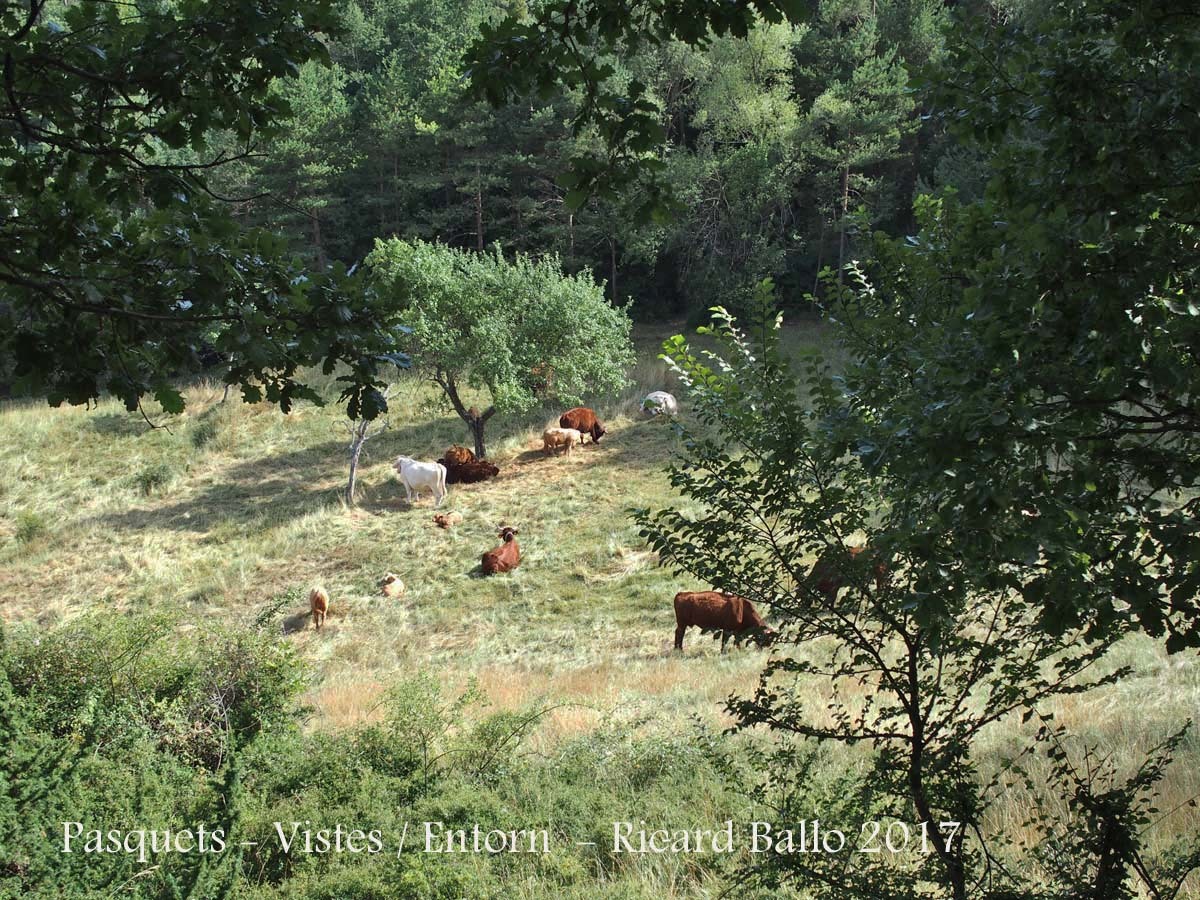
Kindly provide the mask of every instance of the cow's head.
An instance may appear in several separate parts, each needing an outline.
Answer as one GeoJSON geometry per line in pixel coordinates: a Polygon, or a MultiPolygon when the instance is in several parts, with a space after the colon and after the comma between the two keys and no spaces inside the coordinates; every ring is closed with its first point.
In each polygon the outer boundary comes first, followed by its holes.
{"type": "Polygon", "coordinates": [[[415,462],[412,458],[405,456],[398,456],[393,464],[393,468],[400,472],[406,465],[409,465],[415,462]]]}
{"type": "Polygon", "coordinates": [[[598,442],[603,435],[606,434],[606,430],[600,422],[596,420],[591,429],[591,434],[594,442],[598,442]]]}
{"type": "Polygon", "coordinates": [[[519,530],[510,526],[502,526],[498,532],[500,538],[506,543],[514,539],[514,538],[519,532],[519,530]]]}

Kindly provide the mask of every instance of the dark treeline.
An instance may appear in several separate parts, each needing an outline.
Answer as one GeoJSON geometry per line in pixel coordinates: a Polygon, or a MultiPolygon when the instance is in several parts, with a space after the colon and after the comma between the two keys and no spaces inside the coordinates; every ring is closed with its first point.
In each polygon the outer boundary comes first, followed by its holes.
{"type": "Polygon", "coordinates": [[[568,122],[578,100],[570,91],[496,109],[467,97],[463,58],[481,23],[510,12],[511,4],[485,0],[348,0],[340,6],[341,33],[330,42],[331,67],[312,61],[277,86],[294,111],[284,136],[270,142],[256,159],[221,171],[221,192],[246,199],[238,210],[245,222],[280,230],[313,265],[361,260],[377,237],[396,235],[480,250],[498,241],[507,253],[558,254],[569,271],[591,270],[617,299],[633,298],[638,317],[679,316],[720,302],[738,309],[750,284],[773,276],[786,303],[815,289],[817,273],[855,252],[855,235],[872,228],[896,234],[910,229],[914,192],[952,182],[967,192],[978,176],[945,140],[930,110],[921,109],[912,79],[940,54],[946,13],[940,0],[826,0],[808,25],[761,25],[745,39],[721,37],[701,49],[673,42],[615,62],[618,78],[637,78],[652,87],[668,139],[661,155],[679,210],[667,223],[638,223],[629,202],[596,198],[573,211],[558,177],[595,136],[572,134],[568,122]]]}

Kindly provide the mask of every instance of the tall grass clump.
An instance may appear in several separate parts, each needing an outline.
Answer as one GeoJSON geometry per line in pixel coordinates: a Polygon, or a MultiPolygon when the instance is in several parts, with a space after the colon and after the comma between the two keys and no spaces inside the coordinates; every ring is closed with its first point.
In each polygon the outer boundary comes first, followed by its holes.
{"type": "Polygon", "coordinates": [[[46,534],[48,527],[44,517],[32,510],[23,510],[16,516],[15,533],[16,540],[22,544],[29,544],[46,534]]]}

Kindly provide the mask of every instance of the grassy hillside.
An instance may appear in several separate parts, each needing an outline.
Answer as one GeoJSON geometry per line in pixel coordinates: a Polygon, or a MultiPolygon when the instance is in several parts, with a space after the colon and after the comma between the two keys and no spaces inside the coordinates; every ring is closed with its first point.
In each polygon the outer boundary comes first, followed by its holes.
{"type": "MultiPolygon", "coordinates": [[[[637,403],[646,390],[673,386],[655,352],[666,332],[642,331],[634,386],[622,399],[598,405],[610,434],[563,458],[543,456],[540,430],[558,417],[555,409],[493,422],[489,453],[503,472],[488,484],[452,486],[443,510],[461,513],[463,521],[448,532],[435,527],[427,495],[410,508],[389,463],[399,453],[430,459],[469,436],[460,420],[440,405],[438,389],[412,375],[398,381],[389,429],[366,445],[358,508],[347,509],[340,496],[346,478],[348,437],[341,409],[306,405],[286,417],[273,408],[221,401],[221,386],[201,383],[188,390],[188,414],[156,430],[114,403],[90,410],[10,403],[1,413],[6,440],[0,454],[0,588],[10,599],[4,617],[49,624],[97,606],[120,611],[180,603],[189,617],[249,620],[278,606],[283,629],[320,673],[310,695],[318,726],[339,726],[368,717],[382,685],[401,672],[425,669],[452,683],[474,674],[497,705],[517,705],[540,694],[573,702],[556,712],[551,731],[584,728],[615,708],[717,716],[722,698],[753,683],[762,655],[747,649],[720,657],[713,642],[697,635],[682,658],[672,652],[674,592],[702,586],[680,582],[646,550],[626,512],[630,507],[674,502],[663,471],[677,441],[668,423],[642,419],[637,403]],[[480,579],[477,564],[503,522],[519,526],[523,564],[509,576],[480,579]],[[308,588],[324,584],[333,596],[329,628],[317,636],[304,618],[308,588]],[[402,576],[408,592],[396,600],[381,597],[376,582],[388,571],[402,576]]],[[[793,334],[798,346],[820,338],[808,329],[793,334]]]]}
{"type": "MultiPolygon", "coordinates": [[[[685,654],[673,653],[673,593],[702,586],[677,579],[646,550],[626,512],[630,507],[680,502],[668,486],[663,467],[679,447],[669,424],[640,417],[637,402],[647,390],[674,387],[656,352],[667,329],[638,333],[639,361],[626,396],[597,405],[610,434],[569,457],[543,457],[539,436],[558,410],[493,421],[488,444],[502,476],[483,485],[452,486],[443,510],[460,513],[464,520],[448,532],[434,526],[429,498],[409,506],[389,464],[399,453],[432,460],[453,442],[467,443],[466,426],[442,405],[436,389],[411,374],[398,380],[389,429],[367,444],[358,508],[344,505],[348,435],[340,408],[305,406],[286,416],[271,407],[221,401],[221,386],[201,383],[188,388],[188,413],[156,430],[112,402],[91,411],[14,402],[0,408],[0,587],[4,620],[48,626],[97,609],[125,612],[172,608],[186,623],[213,620],[249,623],[268,615],[314,672],[304,698],[312,710],[308,729],[317,732],[378,720],[386,687],[416,672],[428,673],[453,692],[475,678],[494,710],[525,708],[536,700],[555,706],[536,733],[533,746],[548,749],[619,720],[650,736],[682,735],[694,717],[719,727],[724,697],[753,687],[764,653],[744,647],[722,656],[709,638],[690,635],[685,654]],[[519,526],[523,560],[516,573],[489,579],[479,578],[478,563],[502,522],[519,526]],[[332,593],[329,626],[318,635],[307,622],[307,590],[320,583],[332,593]],[[388,571],[400,574],[408,589],[398,600],[382,597],[376,583],[388,571]]],[[[1060,721],[1130,760],[1200,709],[1200,666],[1193,655],[1167,659],[1149,641],[1130,640],[1111,663],[1132,665],[1135,673],[1113,689],[1064,700],[1053,710],[1060,721]]],[[[1184,748],[1165,791],[1164,810],[1200,793],[1200,746],[1194,736],[1184,748]]],[[[997,757],[1016,748],[1015,724],[1005,723],[981,747],[997,757]]],[[[1011,833],[1021,827],[1023,800],[1015,795],[995,825],[1011,833]]],[[[791,328],[788,339],[797,348],[821,343],[819,325],[791,328]]],[[[1186,808],[1171,818],[1168,831],[1200,829],[1200,815],[1186,808]]],[[[640,886],[653,896],[664,884],[640,871],[640,886]]],[[[815,717],[825,712],[819,691],[810,700],[815,717]]]]}

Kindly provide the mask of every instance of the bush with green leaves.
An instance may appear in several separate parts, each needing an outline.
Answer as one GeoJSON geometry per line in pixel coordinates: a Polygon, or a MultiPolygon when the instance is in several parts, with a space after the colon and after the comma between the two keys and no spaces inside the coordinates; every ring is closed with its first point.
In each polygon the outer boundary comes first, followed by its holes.
{"type": "MultiPolygon", "coordinates": [[[[874,448],[865,446],[856,395],[813,354],[794,367],[781,354],[769,283],[761,286],[758,313],[743,332],[723,309],[705,332],[720,348],[697,357],[680,336],[666,342],[666,355],[687,391],[698,427],[684,427],[686,454],[670,471],[671,482],[701,515],[674,509],[638,511],[637,518],[650,544],[676,571],[769,608],[780,639],[754,694],[729,703],[741,730],[764,726],[789,737],[870,749],[869,770],[846,813],[850,820],[885,819],[906,823],[927,851],[846,858],[818,853],[768,857],[748,877],[795,882],[822,897],[917,896],[923,884],[937,884],[950,897],[1036,897],[1045,873],[1031,864],[1001,865],[1008,839],[986,829],[986,811],[1004,793],[1004,778],[989,781],[972,749],[981,733],[996,723],[1032,717],[1050,699],[1115,682],[1126,670],[1096,668],[1118,635],[1090,639],[1085,622],[1055,634],[1042,627],[1042,605],[1016,590],[1008,571],[973,553],[934,493],[904,492],[907,483],[874,463],[874,448]],[[828,569],[822,578],[809,571],[815,557],[828,569]]],[[[1096,897],[1119,898],[1124,880],[1144,876],[1143,820],[1135,813],[1167,763],[1161,760],[1154,776],[1102,791],[1090,777],[1070,786],[1070,796],[1104,798],[1087,809],[1092,827],[1080,833],[1070,889],[1105,884],[1096,897]]],[[[786,742],[765,758],[771,796],[798,774],[796,750],[786,742]]]]}

